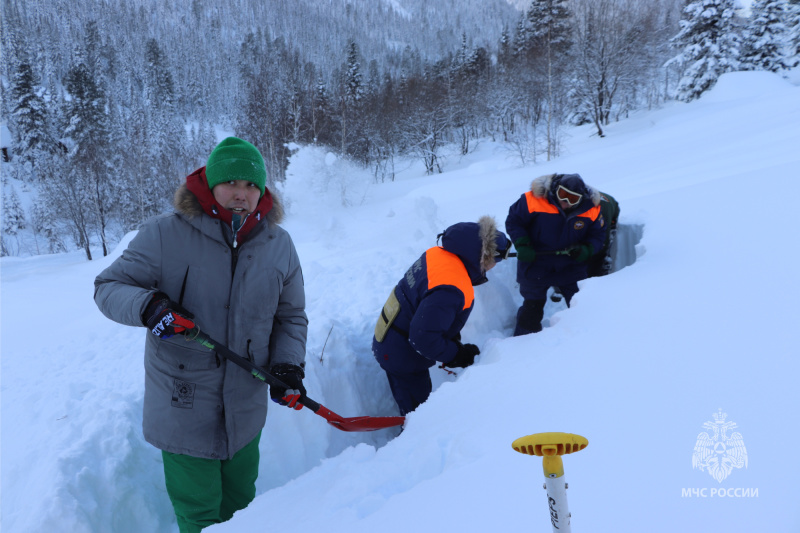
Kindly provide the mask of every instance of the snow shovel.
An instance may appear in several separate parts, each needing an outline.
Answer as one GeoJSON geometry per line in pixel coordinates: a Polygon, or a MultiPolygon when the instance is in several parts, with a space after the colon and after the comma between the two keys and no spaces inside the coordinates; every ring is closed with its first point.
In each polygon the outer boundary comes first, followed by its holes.
{"type": "MultiPolygon", "coordinates": [[[[297,401],[326,420],[331,425],[340,430],[349,432],[372,431],[402,425],[406,419],[401,416],[377,417],[365,416],[346,418],[341,416],[304,395],[297,401]]],[[[280,380],[257,365],[233,352],[225,346],[217,342],[196,327],[185,333],[186,340],[195,341],[212,350],[225,359],[248,371],[255,377],[267,384],[283,388],[290,388],[280,380]]]]}

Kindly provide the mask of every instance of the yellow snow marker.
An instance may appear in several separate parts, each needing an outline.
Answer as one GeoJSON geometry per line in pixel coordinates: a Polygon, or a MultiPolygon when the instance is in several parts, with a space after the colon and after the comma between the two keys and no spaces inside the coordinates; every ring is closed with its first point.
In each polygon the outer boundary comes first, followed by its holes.
{"type": "Polygon", "coordinates": [[[559,533],[571,533],[570,515],[568,508],[566,494],[567,484],[564,479],[564,470],[561,456],[583,450],[588,444],[588,439],[579,435],[560,432],[549,432],[530,435],[516,439],[512,444],[513,449],[523,454],[543,457],[543,469],[551,519],[554,532],[559,533]]]}

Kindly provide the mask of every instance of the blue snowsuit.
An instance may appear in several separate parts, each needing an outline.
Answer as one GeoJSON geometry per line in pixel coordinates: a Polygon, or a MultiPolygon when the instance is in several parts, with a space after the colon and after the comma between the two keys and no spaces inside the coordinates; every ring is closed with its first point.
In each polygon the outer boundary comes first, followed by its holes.
{"type": "Polygon", "coordinates": [[[521,294],[525,301],[518,314],[516,335],[538,331],[542,328],[539,324],[532,329],[519,327],[521,315],[527,315],[527,322],[540,322],[548,289],[552,286],[558,286],[568,305],[578,288],[577,282],[588,277],[586,261],[578,261],[567,255],[551,253],[566,250],[575,245],[590,245],[593,254],[601,250],[604,243],[606,230],[600,207],[601,197],[599,192],[585,185],[577,174],[563,175],[554,174],[536,178],[531,185],[531,190],[522,195],[510,208],[506,221],[506,230],[514,243],[524,236],[530,239],[530,246],[537,253],[533,262],[518,261],[517,276],[521,294]],[[566,213],[561,207],[554,193],[560,184],[582,195],[580,202],[566,213]]]}
{"type": "Polygon", "coordinates": [[[460,333],[472,311],[474,302],[473,286],[486,282],[487,261],[500,260],[495,256],[498,248],[504,251],[511,245],[504,234],[495,230],[493,221],[488,231],[481,231],[480,224],[464,222],[449,227],[442,235],[442,245],[427,250],[409,269],[393,290],[400,307],[395,319],[381,343],[373,336],[372,348],[374,356],[387,375],[393,395],[403,415],[413,410],[427,399],[433,387],[428,369],[438,362],[446,363],[454,360],[460,343],[460,333]]]}

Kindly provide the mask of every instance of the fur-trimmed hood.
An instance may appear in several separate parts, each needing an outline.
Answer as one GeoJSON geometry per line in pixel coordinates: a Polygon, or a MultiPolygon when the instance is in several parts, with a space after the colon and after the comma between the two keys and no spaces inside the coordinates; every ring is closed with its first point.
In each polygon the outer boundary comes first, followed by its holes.
{"type": "Polygon", "coordinates": [[[504,233],[497,230],[494,218],[490,216],[482,216],[477,223],[469,222],[463,222],[455,224],[449,227],[440,235],[442,248],[458,256],[465,266],[474,286],[486,281],[485,272],[495,266],[498,256],[504,256],[510,245],[510,241],[504,233]]]}
{"type": "Polygon", "coordinates": [[[601,192],[586,184],[578,174],[547,174],[539,177],[533,180],[531,184],[530,189],[534,196],[540,198],[546,198],[555,205],[559,205],[555,197],[555,192],[562,180],[568,180],[572,183],[570,189],[583,195],[591,200],[593,206],[599,206],[602,199],[601,192]],[[577,182],[578,186],[573,185],[577,182]]]}
{"type": "Polygon", "coordinates": [[[490,216],[482,216],[478,221],[479,231],[479,235],[481,242],[481,253],[480,266],[482,271],[485,272],[494,267],[497,262],[498,250],[500,250],[505,257],[505,252],[511,244],[505,234],[497,230],[494,218],[490,216]]]}

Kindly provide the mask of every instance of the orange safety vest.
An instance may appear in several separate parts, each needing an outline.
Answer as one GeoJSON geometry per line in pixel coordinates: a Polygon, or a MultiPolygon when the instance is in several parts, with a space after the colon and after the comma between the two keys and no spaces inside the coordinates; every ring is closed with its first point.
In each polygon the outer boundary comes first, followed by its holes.
{"type": "Polygon", "coordinates": [[[426,254],[428,285],[428,291],[438,286],[447,285],[454,286],[460,290],[464,296],[464,309],[471,307],[474,300],[474,289],[466,268],[458,256],[439,247],[427,249],[426,254]]]}

